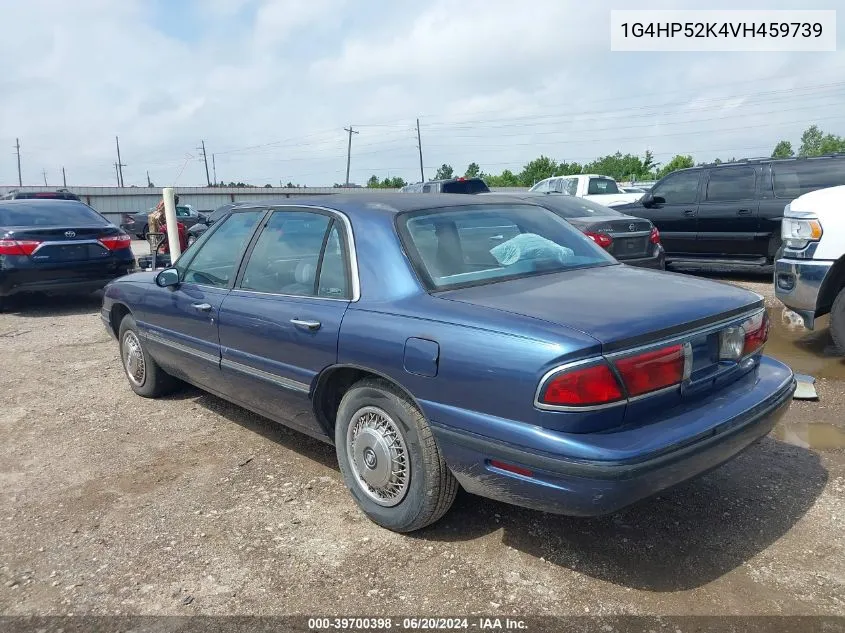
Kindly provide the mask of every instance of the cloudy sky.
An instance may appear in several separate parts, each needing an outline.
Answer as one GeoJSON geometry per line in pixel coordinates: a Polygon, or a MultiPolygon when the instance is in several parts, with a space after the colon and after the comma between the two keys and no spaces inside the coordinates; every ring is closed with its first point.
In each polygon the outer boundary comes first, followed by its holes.
{"type": "MultiPolygon", "coordinates": [[[[485,172],[518,171],[525,162],[541,154],[579,163],[616,150],[641,154],[650,148],[661,162],[680,152],[700,160],[769,154],[779,138],[790,139],[796,147],[803,129],[815,122],[824,130],[845,135],[845,9],[839,0],[745,0],[743,8],[839,8],[838,53],[621,53],[609,51],[609,11],[631,3],[565,0],[481,0],[409,2],[365,0],[0,0],[0,185],[17,184],[14,139],[20,137],[24,184],[43,184],[43,169],[50,185],[61,184],[61,166],[66,167],[69,185],[114,185],[115,136],[119,134],[126,184],[145,185],[147,169],[155,185],[204,185],[206,174],[197,149],[204,139],[210,160],[214,153],[218,180],[326,185],[345,180],[347,138],[343,128],[351,124],[360,132],[353,137],[351,181],[364,183],[371,174],[419,180],[415,120],[420,119],[426,178],[443,162],[463,171],[470,161],[478,162],[485,172]]],[[[642,0],[637,8],[695,8],[698,2],[642,0]]],[[[707,8],[736,8],[736,1],[710,0],[707,8]]]]}

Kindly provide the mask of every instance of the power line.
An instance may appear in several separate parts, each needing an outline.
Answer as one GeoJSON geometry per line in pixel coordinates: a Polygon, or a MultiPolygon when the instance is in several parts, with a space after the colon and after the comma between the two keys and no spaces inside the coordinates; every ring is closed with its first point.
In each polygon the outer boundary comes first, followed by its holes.
{"type": "Polygon", "coordinates": [[[350,124],[350,128],[344,128],[344,130],[348,132],[347,164],[346,171],[346,177],[345,184],[348,186],[350,183],[349,179],[351,159],[351,152],[352,134],[359,134],[359,132],[354,130],[350,124]]]}

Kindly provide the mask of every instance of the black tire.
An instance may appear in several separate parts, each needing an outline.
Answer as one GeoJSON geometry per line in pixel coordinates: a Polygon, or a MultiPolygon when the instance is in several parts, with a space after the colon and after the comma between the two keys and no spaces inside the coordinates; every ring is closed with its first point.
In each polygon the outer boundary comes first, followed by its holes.
{"type": "Polygon", "coordinates": [[[191,246],[196,242],[197,238],[194,234],[189,234],[187,238],[187,246],[191,246]]]}
{"type": "Polygon", "coordinates": [[[178,381],[163,370],[150,355],[143,342],[134,319],[131,315],[126,315],[120,323],[118,337],[121,361],[130,386],[135,393],[143,397],[154,398],[165,395],[173,391],[178,385],[178,381]],[[143,362],[142,377],[137,372],[133,374],[128,361],[128,348],[136,343],[143,362]]]}
{"type": "Polygon", "coordinates": [[[147,240],[147,236],[149,231],[149,225],[145,224],[142,230],[142,234],[140,235],[140,239],[147,240]]]}
{"type": "Polygon", "coordinates": [[[340,468],[346,484],[356,502],[371,520],[384,528],[401,533],[418,530],[439,520],[451,507],[458,490],[458,482],[446,465],[429,426],[419,409],[397,389],[385,380],[365,379],[353,385],[344,395],[339,406],[335,430],[336,449],[340,468]],[[366,408],[386,413],[401,435],[401,439],[405,446],[410,473],[399,501],[390,507],[378,503],[365,492],[366,483],[354,473],[356,466],[350,462],[347,440],[350,426],[363,416],[357,414],[366,408]]]}
{"type": "Polygon", "coordinates": [[[835,346],[840,354],[845,355],[845,288],[841,288],[833,303],[830,313],[829,329],[835,346]]]}

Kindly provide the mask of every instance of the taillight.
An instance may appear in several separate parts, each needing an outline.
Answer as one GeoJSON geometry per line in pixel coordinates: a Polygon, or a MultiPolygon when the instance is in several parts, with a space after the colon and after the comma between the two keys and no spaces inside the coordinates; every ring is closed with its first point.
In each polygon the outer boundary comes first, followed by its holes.
{"type": "Polygon", "coordinates": [[[650,237],[649,240],[652,244],[660,244],[660,234],[657,228],[653,227],[651,231],[650,237]]]}
{"type": "Polygon", "coordinates": [[[120,234],[114,236],[100,237],[99,240],[101,244],[111,251],[129,248],[131,247],[131,237],[126,234],[120,234]]]}
{"type": "Polygon", "coordinates": [[[579,407],[606,404],[622,400],[623,396],[619,383],[608,365],[604,362],[594,365],[564,370],[550,378],[546,383],[540,395],[539,402],[546,405],[579,407]]]}
{"type": "Polygon", "coordinates": [[[6,255],[27,256],[32,254],[41,243],[41,241],[33,240],[0,240],[0,255],[6,255]]]}
{"type": "Polygon", "coordinates": [[[630,397],[634,397],[676,385],[681,383],[687,377],[687,352],[683,344],[677,344],[618,359],[614,363],[630,397]]]}
{"type": "Polygon", "coordinates": [[[766,311],[762,311],[748,319],[741,326],[745,334],[744,340],[743,357],[760,350],[765,345],[769,334],[770,322],[766,311]]]}
{"type": "Polygon", "coordinates": [[[719,334],[720,346],[720,360],[726,360],[737,361],[761,349],[765,344],[768,338],[770,324],[768,316],[764,310],[747,319],[738,326],[734,326],[723,329],[719,334]]]}
{"type": "Polygon", "coordinates": [[[612,245],[613,241],[611,237],[605,233],[584,232],[586,235],[603,248],[607,249],[612,245]]]}

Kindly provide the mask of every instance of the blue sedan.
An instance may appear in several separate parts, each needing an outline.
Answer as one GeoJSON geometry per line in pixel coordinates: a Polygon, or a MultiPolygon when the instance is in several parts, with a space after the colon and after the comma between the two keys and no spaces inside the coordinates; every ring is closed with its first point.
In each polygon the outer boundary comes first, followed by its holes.
{"type": "Polygon", "coordinates": [[[215,224],[169,270],[130,274],[107,285],[101,312],[105,327],[117,338],[128,383],[139,396],[158,397],[186,382],[295,429],[334,444],[344,480],[362,511],[380,526],[404,533],[436,522],[450,508],[459,485],[470,492],[525,507],[570,515],[591,516],[609,513],[722,464],[768,433],[790,404],[796,381],[788,367],[762,354],[770,326],[760,296],[729,285],[623,265],[556,214],[530,202],[497,196],[361,195],[286,200],[237,207],[215,224]]]}

